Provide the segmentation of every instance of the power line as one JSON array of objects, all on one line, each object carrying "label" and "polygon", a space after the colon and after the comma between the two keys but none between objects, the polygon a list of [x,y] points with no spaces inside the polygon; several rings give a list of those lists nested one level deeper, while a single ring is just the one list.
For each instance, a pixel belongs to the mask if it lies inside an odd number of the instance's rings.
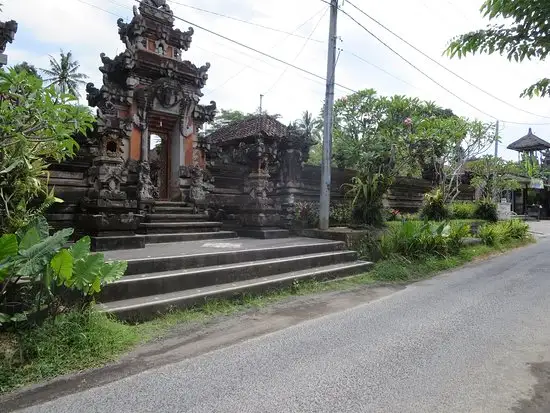
[{"label": "power line", "polygon": [[94,4],[86,2],[87,1],[81,0],[76,0],[83,4],[90,6],[107,13],[112,15],[116,17],[121,17],[121,16],[108,10]]},{"label": "power line", "polygon": [[[298,58],[302,53],[305,49],[311,38],[316,31],[329,9],[325,9],[324,13],[322,15],[306,40],[299,51],[294,58],[292,62],[296,62]],[[264,94],[266,95],[273,90],[272,89],[277,85],[277,84],[284,76],[288,70],[288,66],[287,66],[280,75]]]},{"label": "power line", "polygon": [[[186,19],[173,15],[175,19],[182,21],[204,31],[247,49],[278,62],[293,68],[304,73],[308,74],[312,76],[320,79],[326,82],[326,79],[322,76],[305,69],[293,64],[252,47],[235,40],[211,30],[196,24]],[[357,91],[341,84],[336,84],[340,87],[354,93]],[[133,0],[140,4],[141,4],[141,0]],[[163,13],[170,14],[165,12]]]},{"label": "power line", "polygon": [[487,116],[492,118],[497,119],[496,117],[478,108],[453,92],[434,79],[416,66],[372,32],[348,13],[340,8],[340,11],[362,28],[368,33],[409,65],[426,77],[431,81],[456,98],[467,105],[479,112]]},{"label": "power line", "polygon": [[[281,41],[276,42],[273,46],[274,47],[281,43],[285,41],[294,33],[300,29],[312,20],[318,15],[324,11],[326,12],[326,8],[323,8],[305,21],[295,28],[293,32],[284,37]],[[252,67],[252,65],[246,65],[246,66],[230,77],[220,85],[211,90],[206,94],[211,95],[214,91],[218,90],[224,86],[229,82],[243,73],[243,72]],[[312,79],[307,79],[313,81]]]},{"label": "power line", "polygon": [[[202,12],[207,13],[239,22],[247,24],[258,27],[263,29],[270,30],[275,32],[282,33],[299,38],[306,39],[307,37],[299,34],[286,31],[272,27],[248,21],[242,19],[227,15],[221,13],[208,10],[198,7],[185,4],[175,0],[168,0],[169,2],[185,7]],[[312,41],[319,43],[325,43],[324,41],[316,39],[309,39]]]},{"label": "power line", "polygon": [[433,58],[402,37],[394,32],[386,26],[357,6],[352,2],[348,0],[347,3],[349,4],[372,21],[412,48],[437,65],[458,78],[481,92],[506,105],[522,112],[538,117],[550,119],[549,116],[540,115],[523,109],[513,104],[502,99],[477,85],[450,69]]},{"label": "power line", "polygon": [[345,50],[341,50],[345,53],[349,54],[354,57],[375,68],[395,79],[404,83],[416,89],[418,89],[418,87],[404,80],[388,71],[381,67],[367,60],[361,56],[353,52],[352,52]]}]

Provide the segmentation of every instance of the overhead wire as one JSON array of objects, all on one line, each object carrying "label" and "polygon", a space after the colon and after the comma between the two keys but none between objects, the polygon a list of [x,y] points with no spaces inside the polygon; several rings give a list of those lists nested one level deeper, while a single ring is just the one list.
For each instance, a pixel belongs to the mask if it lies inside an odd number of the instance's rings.
[{"label": "overhead wire", "polygon": [[[320,79],[326,82],[326,78],[320,75],[303,68],[272,55],[233,39],[197,24],[194,23],[188,20],[175,15],[170,14],[176,19],[182,21],[194,27],[221,38],[225,40],[238,45],[270,59],[279,63],[286,65],[299,71]],[[357,91],[344,85],[336,83],[335,85],[354,93]],[[141,0],[133,0],[138,3],[141,4]]]},{"label": "overhead wire", "polygon": [[[273,46],[274,47],[286,41],[291,35],[299,30],[308,23],[312,20],[318,15],[324,11],[326,15],[326,8],[323,8],[305,21],[295,28],[293,32],[289,33],[281,40],[276,42]],[[241,75],[243,72],[252,67],[252,65],[246,65],[246,66],[231,76],[225,81],[222,84],[207,92],[207,96],[218,90],[224,86],[232,80]],[[317,80],[309,79],[312,81],[318,82]]]},{"label": "overhead wire", "polygon": [[[249,21],[232,16],[217,12],[186,4],[180,2],[175,0],[167,0],[171,3],[175,4],[191,9],[221,17],[257,27],[268,30],[289,35],[295,37],[299,38],[306,39],[306,36],[276,28]],[[324,43],[324,41],[316,39],[309,39],[312,41],[320,43]]]},{"label": "overhead wire", "polygon": [[547,116],[534,113],[519,107],[495,95],[470,81],[447,67],[414,45],[398,34],[393,31],[385,25],[375,18],[371,16],[366,12],[349,0],[347,0],[347,3],[376,24],[381,27],[425,57],[446,71],[488,96],[516,110],[538,117],[550,119],[550,116]]},{"label": "overhead wire", "polygon": [[[311,38],[328,12],[328,8],[325,8],[324,12],[313,29],[296,55],[292,61],[292,63],[296,62],[299,57],[305,49]],[[264,94],[265,96],[273,90],[273,89],[284,76],[290,67],[286,66],[280,75],[273,83]]]}]

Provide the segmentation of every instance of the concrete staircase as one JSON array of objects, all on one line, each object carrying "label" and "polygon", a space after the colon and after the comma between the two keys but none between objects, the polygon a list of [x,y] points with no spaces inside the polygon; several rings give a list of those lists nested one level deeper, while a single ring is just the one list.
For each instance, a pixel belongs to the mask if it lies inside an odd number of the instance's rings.
[{"label": "concrete staircase", "polygon": [[238,238],[220,242],[197,241],[150,245],[140,250],[113,251],[106,254],[107,258],[128,260],[128,270],[126,276],[116,282],[105,287],[98,300],[100,309],[125,320],[144,320],[173,309],[188,308],[204,303],[206,299],[231,297],[243,293],[260,292],[291,285],[296,281],[316,279],[325,280],[359,274],[369,271],[371,263],[357,260],[357,254],[352,251],[346,251],[344,243],[332,241],[304,238],[265,240]]},{"label": "concrete staircase", "polygon": [[145,222],[140,225],[140,231],[145,235],[145,244],[154,243],[160,243],[214,239],[235,238],[237,234],[231,231],[221,231],[222,223],[209,221],[208,216],[203,213],[195,213],[194,208],[183,202],[163,201],[158,201],[154,203],[153,212],[145,217]]}]

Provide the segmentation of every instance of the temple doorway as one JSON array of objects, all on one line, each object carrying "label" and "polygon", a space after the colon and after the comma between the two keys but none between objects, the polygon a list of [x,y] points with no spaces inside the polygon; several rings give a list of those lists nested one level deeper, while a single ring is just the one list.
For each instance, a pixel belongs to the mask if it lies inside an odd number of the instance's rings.
[{"label": "temple doorway", "polygon": [[171,163],[169,147],[170,149],[170,139],[167,134],[151,134],[150,145],[150,154],[149,156],[151,168],[151,179],[156,189],[155,194],[159,200],[169,200],[170,196],[170,177]]}]

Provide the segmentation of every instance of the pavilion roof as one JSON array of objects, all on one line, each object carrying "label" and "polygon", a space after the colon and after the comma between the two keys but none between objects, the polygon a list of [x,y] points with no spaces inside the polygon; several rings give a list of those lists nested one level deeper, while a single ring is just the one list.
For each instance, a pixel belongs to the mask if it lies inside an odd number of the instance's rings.
[{"label": "pavilion roof", "polygon": [[287,134],[287,127],[273,117],[268,115],[254,115],[243,120],[234,122],[213,132],[208,137],[208,142],[217,144],[255,137],[267,137],[275,139],[283,139]]},{"label": "pavilion roof", "polygon": [[550,143],[540,138],[532,133],[532,129],[529,128],[528,134],[524,136],[518,140],[510,144],[507,148],[513,150],[520,152],[535,151],[541,151],[546,149],[550,149]]}]

